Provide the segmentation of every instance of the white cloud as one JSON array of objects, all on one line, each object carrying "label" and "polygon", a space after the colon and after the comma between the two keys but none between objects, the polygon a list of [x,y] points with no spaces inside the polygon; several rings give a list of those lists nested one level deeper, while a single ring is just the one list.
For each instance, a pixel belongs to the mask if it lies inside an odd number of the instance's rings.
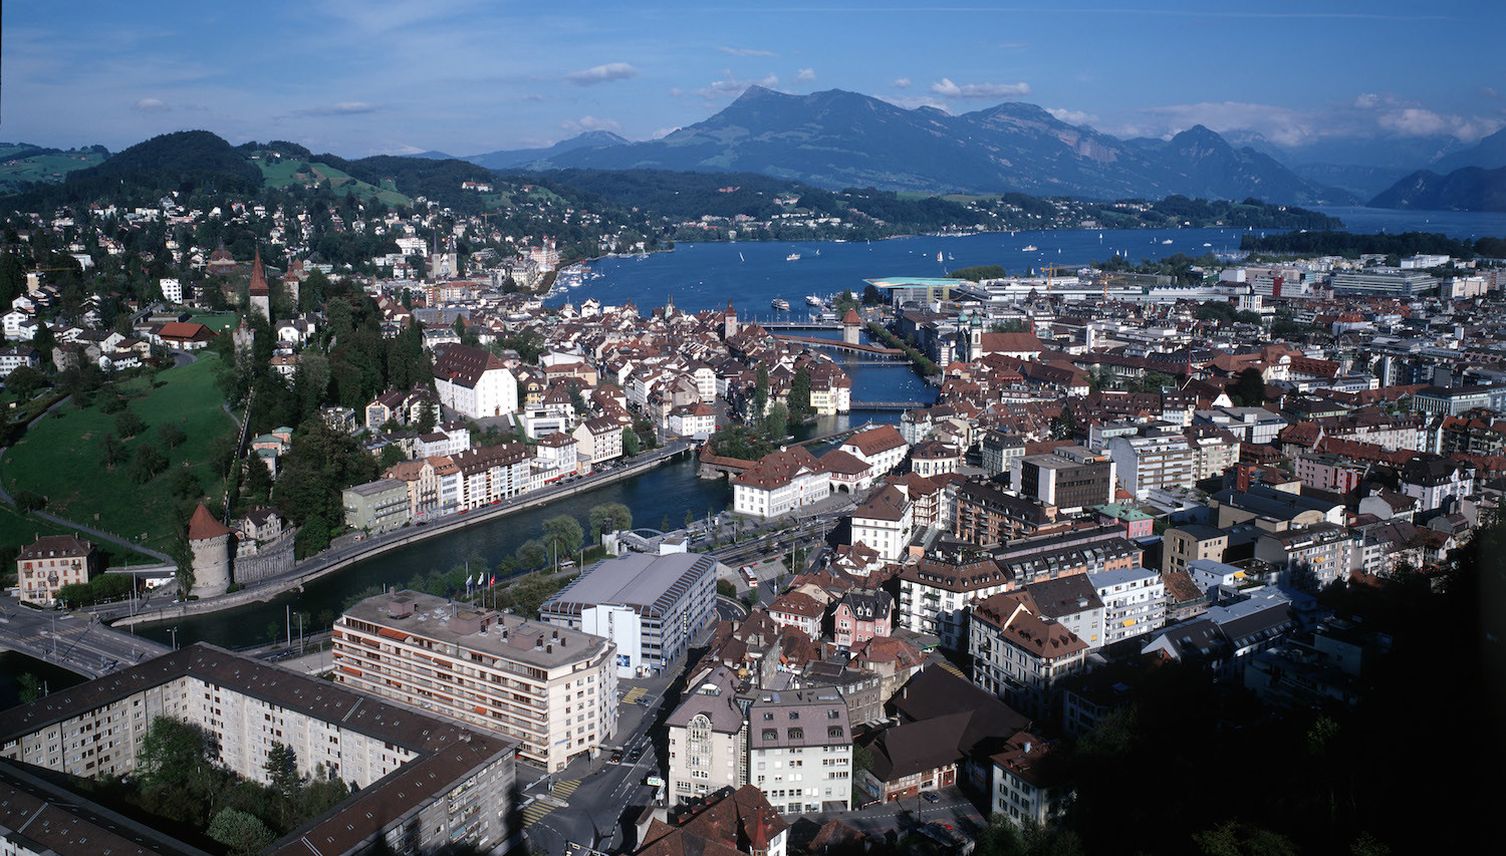
[{"label": "white cloud", "polygon": [[164,112],[171,109],[165,102],[157,98],[143,98],[136,101],[134,105],[134,109],[144,112]]},{"label": "white cloud", "polygon": [[1289,108],[1259,103],[1224,101],[1162,106],[1148,109],[1149,122],[1134,123],[1119,132],[1130,131],[1132,136],[1168,136],[1200,124],[1218,133],[1236,130],[1256,130],[1273,143],[1284,146],[1296,146],[1322,135],[1313,116]]},{"label": "white cloud", "polygon": [[1047,112],[1060,121],[1075,125],[1087,125],[1098,121],[1098,116],[1081,111],[1072,110],[1065,108],[1045,108]]},{"label": "white cloud", "polygon": [[778,55],[775,52],[768,50],[726,46],[722,46],[717,49],[722,53],[729,55],[741,57],[774,57]]},{"label": "white cloud", "polygon": [[1467,143],[1475,141],[1500,129],[1503,124],[1500,119],[1483,117],[1469,117],[1452,114],[1443,114],[1420,107],[1407,107],[1386,111],[1378,117],[1377,122],[1381,127],[1405,136],[1429,136],[1447,134]]},{"label": "white cloud", "polygon": [[607,82],[631,78],[637,76],[638,70],[630,64],[623,62],[614,62],[595,66],[569,73],[565,78],[571,83],[581,86],[589,86]]},{"label": "white cloud", "polygon": [[958,84],[945,77],[930,87],[932,93],[950,98],[996,98],[1022,96],[1030,93],[1030,86],[1025,82],[1011,83],[986,83]]},{"label": "white cloud", "polygon": [[362,101],[345,101],[332,104],[300,109],[292,111],[293,115],[306,117],[358,115],[372,113],[381,109],[380,105]]},{"label": "white cloud", "polygon": [[795,76],[795,81],[800,82],[809,82],[815,80],[816,74],[813,68],[803,68],[798,70]]},{"label": "white cloud", "polygon": [[1379,105],[1382,100],[1381,96],[1375,93],[1363,93],[1356,97],[1354,101],[1354,107],[1358,109],[1371,109]]},{"label": "white cloud", "polygon": [[601,130],[608,131],[621,131],[621,124],[615,120],[608,118],[604,118],[587,115],[574,120],[568,120],[561,123],[561,127],[567,131],[578,132]]},{"label": "white cloud", "polygon": [[737,78],[730,70],[724,70],[722,79],[716,80],[698,90],[697,94],[706,99],[716,99],[739,95],[748,88],[755,85],[770,88],[777,86],[780,80],[777,75],[770,73],[757,80],[745,80]]},{"label": "white cloud", "polygon": [[896,88],[905,89],[909,88],[912,84],[911,78],[906,77],[894,79],[893,84]]}]

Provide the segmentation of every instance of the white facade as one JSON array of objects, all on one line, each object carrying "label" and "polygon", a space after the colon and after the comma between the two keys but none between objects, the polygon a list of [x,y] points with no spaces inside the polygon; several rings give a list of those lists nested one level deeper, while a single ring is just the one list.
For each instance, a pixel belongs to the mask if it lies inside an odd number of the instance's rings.
[{"label": "white facade", "polygon": [[512,372],[505,368],[494,368],[483,371],[473,387],[458,379],[454,380],[442,377],[435,377],[435,386],[443,405],[460,414],[473,418],[486,418],[516,412],[518,405],[517,384]]},{"label": "white facade", "polygon": [[1182,434],[1163,434],[1148,436],[1127,436],[1115,437],[1109,441],[1108,448],[1115,464],[1120,484],[1138,499],[1145,499],[1151,491],[1160,488],[1177,488],[1190,487],[1193,483],[1197,456]]},{"label": "white facade", "polygon": [[643,664],[641,643],[642,635],[642,619],[635,610],[625,606],[608,604],[582,608],[581,631],[607,639],[616,646],[616,669],[619,677],[634,677]]},{"label": "white facade", "polygon": [[1158,629],[1165,624],[1165,590],[1160,573],[1144,568],[1127,569],[1087,573],[1088,578],[1104,605],[1104,644],[1108,645]]},{"label": "white facade", "polygon": [[183,297],[181,282],[175,278],[161,278],[159,281],[159,288],[165,300],[174,304],[181,304]]}]

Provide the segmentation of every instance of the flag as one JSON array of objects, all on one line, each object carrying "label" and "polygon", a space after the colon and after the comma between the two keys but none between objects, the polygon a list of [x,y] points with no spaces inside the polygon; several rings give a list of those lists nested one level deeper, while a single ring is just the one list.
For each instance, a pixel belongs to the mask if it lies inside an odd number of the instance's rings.
[{"label": "flag", "polygon": [[494,587],[496,582],[494,573],[490,578],[489,583],[489,587]]}]

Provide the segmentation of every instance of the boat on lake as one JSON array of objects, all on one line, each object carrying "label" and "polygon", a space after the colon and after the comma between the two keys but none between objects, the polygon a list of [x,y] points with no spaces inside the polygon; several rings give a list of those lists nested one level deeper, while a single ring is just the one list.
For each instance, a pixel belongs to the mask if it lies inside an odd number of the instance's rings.
[{"label": "boat on lake", "polygon": [[800,260],[801,256],[799,253],[790,253],[786,258],[786,262],[792,262]]},{"label": "boat on lake", "polygon": [[788,301],[782,298],[775,298],[771,301],[771,305],[775,310],[782,311],[787,311],[790,309],[790,305]]},{"label": "boat on lake", "polygon": [[1033,244],[1028,244],[1022,248],[1023,251],[1028,252],[1035,252],[1039,250],[1037,246]]}]

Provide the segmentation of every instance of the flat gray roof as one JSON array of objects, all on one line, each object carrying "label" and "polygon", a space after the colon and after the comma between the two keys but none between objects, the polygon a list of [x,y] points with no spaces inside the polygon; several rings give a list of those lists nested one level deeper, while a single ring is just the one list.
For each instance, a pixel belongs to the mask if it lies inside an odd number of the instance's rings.
[{"label": "flat gray roof", "polygon": [[[610,644],[606,639],[579,631],[492,610],[482,610],[468,604],[454,603],[438,596],[404,590],[393,594],[375,595],[346,608],[345,617],[424,638],[430,639],[543,669],[548,669],[595,658],[605,653]],[[393,616],[392,606],[403,602],[411,604],[411,613],[401,618]]]},{"label": "flat gray roof", "polygon": [[703,576],[714,573],[716,562],[712,557],[694,553],[651,555],[633,553],[600,561],[589,567],[572,583],[544,604],[545,611],[579,614],[582,608],[606,604],[619,604],[633,608],[641,613],[661,617]]}]

